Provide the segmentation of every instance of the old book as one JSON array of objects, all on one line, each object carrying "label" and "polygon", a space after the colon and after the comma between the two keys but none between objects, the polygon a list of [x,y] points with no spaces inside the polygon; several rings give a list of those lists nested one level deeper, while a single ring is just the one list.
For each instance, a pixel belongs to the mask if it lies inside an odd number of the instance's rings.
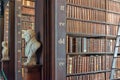
[{"label": "old book", "polygon": [[86,41],[87,39],[86,38],[82,38],[82,52],[87,52],[87,46]]}]

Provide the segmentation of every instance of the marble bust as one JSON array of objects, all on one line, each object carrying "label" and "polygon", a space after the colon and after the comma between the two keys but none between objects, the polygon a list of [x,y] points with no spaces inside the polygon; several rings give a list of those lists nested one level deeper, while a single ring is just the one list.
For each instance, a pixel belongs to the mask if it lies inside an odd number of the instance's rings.
[{"label": "marble bust", "polygon": [[40,46],[41,45],[40,42],[37,41],[35,37],[35,33],[34,30],[30,29],[29,30],[25,30],[23,35],[23,39],[24,38],[26,43],[25,50],[25,56],[27,57],[27,61],[22,65],[27,66],[36,65],[36,54],[35,53]]},{"label": "marble bust", "polygon": [[2,59],[0,60],[4,61],[9,60],[8,51],[8,43],[5,41],[3,41],[2,44],[3,49],[2,50]]}]

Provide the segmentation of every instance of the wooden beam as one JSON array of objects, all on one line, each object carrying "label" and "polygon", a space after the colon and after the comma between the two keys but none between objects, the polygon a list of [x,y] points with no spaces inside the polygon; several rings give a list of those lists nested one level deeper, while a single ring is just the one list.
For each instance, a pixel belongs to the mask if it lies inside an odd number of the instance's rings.
[{"label": "wooden beam", "polygon": [[42,68],[41,71],[41,80],[45,80],[43,77],[44,73],[43,75],[45,68],[43,60],[44,61],[43,59],[45,58],[43,57],[45,52],[43,51],[45,50],[44,45],[44,0],[37,0],[35,3],[35,28],[36,36],[37,40],[41,42],[41,50],[40,55],[41,53],[40,60],[40,64],[44,65],[40,68]]},{"label": "wooden beam", "polygon": [[15,10],[14,12],[15,8],[15,1],[11,0],[9,2],[10,7],[10,11],[9,14],[10,12],[9,16],[10,14],[9,23],[10,21],[9,28],[9,32],[8,30],[9,34],[9,35],[8,39],[10,40],[8,40],[9,52],[10,59],[9,63],[9,67],[8,72],[9,70],[9,75],[8,80],[15,80]]},{"label": "wooden beam", "polygon": [[[52,47],[54,47],[51,40],[53,39],[50,37],[55,37],[53,36],[52,35],[51,29],[52,31],[51,18],[50,20],[51,16],[50,18],[51,14],[51,4],[49,4],[53,1],[47,0],[36,0],[36,5],[35,10],[36,8],[35,12],[36,16],[35,14],[36,18],[35,21],[36,23],[35,28],[38,39],[39,40],[40,40],[42,44],[41,59],[40,58],[41,62],[39,62],[43,65],[42,72],[42,80],[55,80],[53,79],[52,78],[52,74],[54,73],[54,71],[52,69],[54,65],[52,65],[52,57],[51,57],[53,53],[52,52]],[[51,71],[52,73],[51,75]]]}]

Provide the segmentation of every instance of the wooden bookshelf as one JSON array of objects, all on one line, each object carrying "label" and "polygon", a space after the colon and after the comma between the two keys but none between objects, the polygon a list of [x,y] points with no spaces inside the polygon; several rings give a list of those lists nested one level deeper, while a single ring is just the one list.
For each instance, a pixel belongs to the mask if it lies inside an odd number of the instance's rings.
[{"label": "wooden bookshelf", "polygon": [[21,10],[22,8],[21,12],[22,10],[22,20],[21,18],[22,22],[22,30],[30,29],[34,29],[35,25],[35,2],[30,1],[22,0],[22,5]]},{"label": "wooden bookshelf", "polygon": [[[21,11],[22,16],[21,16],[22,30],[33,29],[35,28],[35,2],[30,1],[22,0]],[[22,56],[25,57],[24,54],[25,50],[24,52],[25,45],[25,42],[23,38],[22,41]]]},{"label": "wooden bookshelf", "polygon": [[[120,6],[120,2],[112,0],[86,0],[88,1],[82,0],[66,0],[66,17],[67,15],[66,22],[66,46],[66,58],[67,65],[67,80],[109,80],[111,64],[112,62],[112,57],[114,49],[116,35],[120,16],[120,12],[119,8]],[[116,76],[118,77],[119,76],[118,72],[116,72]],[[118,64],[117,62],[117,66],[120,67]],[[119,58],[118,61],[119,62]]]},{"label": "wooden bookshelf", "polygon": [[[21,26],[22,24],[21,33],[23,30],[32,29],[34,30],[35,26],[35,2],[27,0],[22,0],[21,9],[21,16],[22,14],[21,19]],[[26,61],[27,57],[25,55],[25,44],[26,46],[25,40],[24,40],[22,35],[21,34],[22,37],[21,46],[22,44],[21,49],[22,55],[21,53],[22,57],[22,63],[21,61],[22,64]],[[22,79],[27,79],[28,77],[27,71],[26,73],[25,70],[28,70],[26,68],[22,66]],[[39,73],[36,75],[41,75]],[[33,73],[29,74],[31,75]],[[27,76],[24,75],[27,74]],[[32,76],[28,76],[30,77]]]}]

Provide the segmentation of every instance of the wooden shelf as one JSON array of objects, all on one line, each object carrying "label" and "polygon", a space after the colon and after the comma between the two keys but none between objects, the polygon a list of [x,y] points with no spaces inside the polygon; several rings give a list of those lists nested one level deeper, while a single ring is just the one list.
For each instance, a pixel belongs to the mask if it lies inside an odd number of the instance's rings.
[{"label": "wooden shelf", "polygon": [[36,22],[30,21],[26,21],[22,20],[22,22],[25,22],[34,23]]},{"label": "wooden shelf", "polygon": [[77,73],[71,74],[67,74],[66,77],[73,76],[79,76],[92,74],[103,73],[110,72],[110,70],[101,70],[99,71],[94,71],[81,73]]},{"label": "wooden shelf", "polygon": [[33,9],[35,9],[35,7],[28,6],[26,5],[22,5],[22,7]]},{"label": "wooden shelf", "polygon": [[65,34],[69,35],[67,36],[76,37],[80,37],[93,38],[91,37],[96,38],[105,38],[105,34],[95,35],[97,34],[92,34],[80,33],[75,33],[69,32]]},{"label": "wooden shelf", "polygon": [[117,12],[109,10],[98,8],[87,6],[75,4],[71,3],[67,3],[67,5],[79,7],[89,9],[100,11],[111,13],[120,15],[120,12]]},{"label": "wooden shelf", "polygon": [[30,1],[35,2],[37,0],[27,0],[25,1]]},{"label": "wooden shelf", "polygon": [[109,39],[116,39],[116,36],[114,35],[106,35],[106,38]]},{"label": "wooden shelf", "polygon": [[26,14],[22,13],[22,15],[30,16],[34,16],[36,15],[30,14]]},{"label": "wooden shelf", "polygon": [[117,37],[115,35],[111,35],[99,34],[91,34],[87,33],[89,34],[83,33],[75,33],[69,32],[65,34],[69,35],[67,36],[75,37],[79,37],[92,38],[102,38],[115,39]]},{"label": "wooden shelf", "polygon": [[118,24],[114,24],[103,21],[90,20],[86,20],[73,18],[67,18],[67,20],[71,20],[84,22],[93,23],[102,24],[109,25],[118,26]]},{"label": "wooden shelf", "polygon": [[[78,52],[74,53],[75,52],[71,53],[67,53],[66,55],[112,55],[114,53],[112,52],[82,52],[76,53]],[[118,54],[120,54],[119,52]]]}]

